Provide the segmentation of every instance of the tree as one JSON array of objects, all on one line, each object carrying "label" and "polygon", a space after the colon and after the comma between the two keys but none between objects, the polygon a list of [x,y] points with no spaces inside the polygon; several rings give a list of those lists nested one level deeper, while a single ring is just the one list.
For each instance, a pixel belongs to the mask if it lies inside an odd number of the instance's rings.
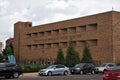
[{"label": "tree", "polygon": [[54,64],[64,64],[64,57],[63,52],[60,46],[57,54],[57,57]]},{"label": "tree", "polygon": [[87,44],[87,42],[86,42],[83,52],[83,56],[81,62],[92,63],[93,63],[93,61],[89,48]]},{"label": "tree", "polygon": [[7,59],[8,55],[13,55],[13,50],[11,46],[6,46],[5,50],[4,48],[2,52],[3,54],[3,58],[6,59]]},{"label": "tree", "polygon": [[76,50],[75,52],[74,46],[74,42],[73,44],[72,38],[69,42],[69,46],[68,46],[66,58],[65,62],[67,66],[72,67],[78,63],[80,62],[79,54]]},{"label": "tree", "polygon": [[4,59],[3,58],[1,53],[0,56],[0,60]]}]

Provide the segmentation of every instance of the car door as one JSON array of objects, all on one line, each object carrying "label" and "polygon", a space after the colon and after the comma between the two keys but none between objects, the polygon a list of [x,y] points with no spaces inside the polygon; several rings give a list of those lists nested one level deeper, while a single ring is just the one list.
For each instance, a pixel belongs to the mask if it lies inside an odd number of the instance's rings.
[{"label": "car door", "polygon": [[59,67],[59,72],[60,74],[64,74],[65,70],[65,66],[61,65]]},{"label": "car door", "polygon": [[92,64],[88,64],[88,73],[90,73],[92,71],[93,67],[93,65]]},{"label": "car door", "polygon": [[54,68],[53,72],[51,73],[56,74],[60,74],[59,66],[57,64]]},{"label": "car door", "polygon": [[84,67],[84,72],[87,73],[89,72],[89,68],[88,64],[85,64]]},{"label": "car door", "polygon": [[64,72],[64,66],[60,65],[57,65],[55,70],[56,72],[56,74],[63,74]]}]

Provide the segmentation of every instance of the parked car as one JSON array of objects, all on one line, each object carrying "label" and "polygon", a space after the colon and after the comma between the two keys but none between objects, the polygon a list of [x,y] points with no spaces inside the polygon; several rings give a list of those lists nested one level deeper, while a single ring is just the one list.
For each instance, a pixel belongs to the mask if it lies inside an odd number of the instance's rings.
[{"label": "parked car", "polygon": [[115,67],[117,65],[114,63],[104,63],[102,64],[98,67],[96,67],[96,71],[97,73],[102,72],[103,74],[106,70],[107,72],[107,69]]},{"label": "parked car", "polygon": [[1,77],[10,78],[18,78],[20,74],[21,75],[23,73],[22,69],[20,65],[6,62],[4,63],[0,63],[0,75]]},{"label": "parked car", "polygon": [[69,68],[64,65],[58,64],[60,65],[52,65],[48,67],[45,69],[40,70],[38,73],[39,76],[45,75],[49,76],[56,75],[66,75],[70,73],[70,72]]},{"label": "parked car", "polygon": [[103,80],[120,80],[120,66],[116,66],[118,67],[111,68],[109,69],[104,73]]},{"label": "parked car", "polygon": [[76,65],[72,68],[70,68],[71,75],[72,74],[82,74],[80,75],[88,73],[95,74],[95,66],[91,63],[80,63]]}]

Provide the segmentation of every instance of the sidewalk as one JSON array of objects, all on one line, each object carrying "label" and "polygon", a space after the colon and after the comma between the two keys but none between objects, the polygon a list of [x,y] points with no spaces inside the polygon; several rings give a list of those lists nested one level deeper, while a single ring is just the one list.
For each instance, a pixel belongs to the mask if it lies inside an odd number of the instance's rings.
[{"label": "sidewalk", "polygon": [[24,73],[20,76],[37,76],[38,74],[38,72],[35,72],[31,73]]}]

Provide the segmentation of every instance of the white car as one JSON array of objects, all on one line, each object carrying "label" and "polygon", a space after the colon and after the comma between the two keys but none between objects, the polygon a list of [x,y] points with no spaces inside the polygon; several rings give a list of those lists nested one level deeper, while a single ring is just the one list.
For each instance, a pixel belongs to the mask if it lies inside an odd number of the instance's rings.
[{"label": "white car", "polygon": [[103,74],[105,70],[106,72],[107,70],[107,69],[115,67],[117,65],[114,63],[104,63],[102,64],[98,67],[96,67],[96,73],[102,72]]},{"label": "white car", "polygon": [[52,65],[48,67],[48,68],[40,70],[38,73],[39,76],[46,75],[46,76],[59,75],[66,75],[70,73],[70,72],[69,68],[63,65]]}]

